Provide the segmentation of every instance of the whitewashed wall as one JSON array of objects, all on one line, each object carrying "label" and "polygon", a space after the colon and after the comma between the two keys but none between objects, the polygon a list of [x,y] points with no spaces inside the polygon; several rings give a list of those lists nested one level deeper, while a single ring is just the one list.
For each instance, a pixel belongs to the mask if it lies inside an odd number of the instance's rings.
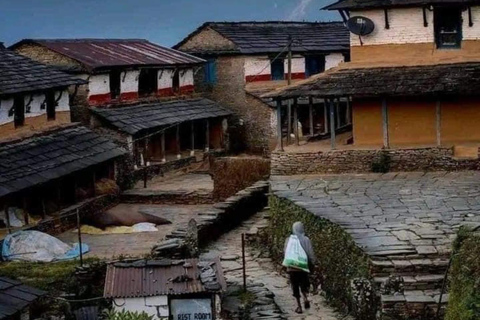
[{"label": "whitewashed wall", "polygon": [[[109,73],[105,74],[99,74],[91,75],[89,79],[89,96],[99,95],[106,94],[110,93]],[[88,79],[88,75],[87,77],[84,77],[84,79]]]},{"label": "whitewashed wall", "polygon": [[[29,106],[30,111],[29,113],[25,112],[25,118],[37,117],[43,115],[47,113],[46,106],[45,104],[45,109],[41,109],[41,105],[45,102],[45,94],[28,94],[24,96],[25,105],[26,109],[29,102],[30,102]],[[8,115],[9,111],[13,105],[14,101],[12,97],[11,99],[4,99],[0,101],[0,125],[15,121],[14,120],[14,116],[9,117]],[[55,91],[55,98],[57,99],[62,95],[56,108],[56,112],[68,111],[70,110],[69,101],[69,95],[68,90],[64,90],[62,94],[61,91]],[[32,101],[30,103],[31,97]]]},{"label": "whitewashed wall", "polygon": [[181,70],[180,73],[180,87],[186,86],[190,86],[194,85],[194,74],[193,69],[188,69],[186,70]]},{"label": "whitewashed wall", "polygon": [[[385,30],[385,15],[383,10],[368,10],[351,12],[351,17],[358,16],[363,16],[371,19],[375,24],[375,29],[371,34],[362,37],[363,45],[370,45],[420,43],[433,43],[435,40],[434,34],[433,11],[426,10],[428,26],[424,28],[423,17],[423,12],[422,8],[397,8],[388,10],[389,22],[390,28]],[[469,27],[468,22],[468,11],[464,10],[462,14],[463,18],[463,40],[473,40],[480,39],[480,7],[472,7],[472,15],[474,23],[473,27]],[[360,41],[358,36],[351,33],[351,46],[361,46]]]},{"label": "whitewashed wall", "polygon": [[164,89],[171,88],[173,83],[173,76],[174,70],[172,69],[164,69],[158,71],[158,89]]},{"label": "whitewashed wall", "polygon": [[139,70],[127,70],[129,71],[125,71],[121,72],[120,76],[121,86],[121,93],[125,93],[138,92],[138,80],[140,72]]},{"label": "whitewashed wall", "polygon": [[[303,56],[295,55],[292,58],[292,73],[305,73],[305,59]],[[284,66],[285,74],[287,74],[288,70],[288,59],[285,59],[284,62]]]},{"label": "whitewashed wall", "polygon": [[341,63],[344,62],[344,55],[341,53],[332,53],[325,56],[325,70],[327,70],[333,68],[337,66]]},{"label": "whitewashed wall", "polygon": [[161,317],[169,317],[168,300],[167,296],[154,296],[156,297],[134,298],[125,298],[127,299],[119,298],[115,299],[113,305],[115,310],[118,311],[124,310],[134,312],[145,312],[149,315],[154,316],[154,319],[159,319],[157,312],[157,305]]},{"label": "whitewashed wall", "polygon": [[245,76],[266,75],[271,75],[270,59],[268,56],[256,57],[250,57],[246,56],[245,59],[244,66]]}]

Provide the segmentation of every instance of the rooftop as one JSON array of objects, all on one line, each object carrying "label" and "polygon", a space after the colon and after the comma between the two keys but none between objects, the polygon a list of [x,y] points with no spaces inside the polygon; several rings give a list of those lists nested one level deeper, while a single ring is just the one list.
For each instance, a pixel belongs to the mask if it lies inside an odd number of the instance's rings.
[{"label": "rooftop", "polygon": [[479,2],[475,0],[340,0],[322,9],[328,10],[363,9],[383,8],[388,7],[404,7],[413,6],[436,5],[461,4],[474,4]]},{"label": "rooftop", "polygon": [[0,96],[41,91],[52,89],[56,89],[65,88],[71,85],[82,84],[86,83],[84,80],[78,79],[55,69],[37,62],[11,51],[4,49],[0,49]]},{"label": "rooftop", "polygon": [[350,96],[360,98],[390,96],[411,96],[462,95],[477,95],[480,89],[480,62],[462,63],[416,66],[377,67],[373,68],[336,68],[292,86],[282,88],[264,95],[263,97],[284,99],[309,96],[316,97],[327,97]]},{"label": "rooftop", "polygon": [[228,116],[232,113],[211,100],[201,98],[180,100],[147,104],[143,104],[118,108],[97,108],[93,109],[94,113],[122,131],[133,135],[142,131],[180,123],[188,121]]},{"label": "rooftop", "polygon": [[[191,38],[207,28],[211,28],[234,43],[236,47],[229,53],[244,54],[277,53],[285,49],[291,36],[293,40],[292,51],[297,53],[316,52],[349,52],[350,37],[349,33],[342,22],[295,22],[271,21],[269,22],[209,22],[205,23],[179,43],[173,48],[179,48]],[[197,49],[195,53],[201,53],[208,50]]]},{"label": "rooftop", "polygon": [[212,261],[200,261],[196,259],[184,260],[162,260],[150,261],[142,260],[131,263],[118,263],[110,264],[107,268],[104,295],[105,298],[125,298],[146,297],[164,295],[176,295],[200,293],[215,292],[220,292],[226,290],[226,283],[223,275],[223,271],[218,258]]},{"label": "rooftop", "polygon": [[34,302],[38,297],[45,295],[45,292],[22,284],[21,282],[4,277],[0,277],[0,319],[6,319],[11,317],[17,313],[28,307],[30,303]]},{"label": "rooftop", "polygon": [[32,187],[40,185],[47,182],[113,159],[127,152],[117,147],[114,143],[82,126],[75,125],[55,130],[28,138],[23,140],[0,144],[0,197],[5,196]]},{"label": "rooftop", "polygon": [[77,61],[82,64],[87,71],[93,71],[97,69],[117,67],[136,66],[172,66],[201,64],[205,62],[204,60],[182,52],[155,44],[143,39],[25,39],[11,46],[11,48],[16,48],[24,44],[37,44]]}]

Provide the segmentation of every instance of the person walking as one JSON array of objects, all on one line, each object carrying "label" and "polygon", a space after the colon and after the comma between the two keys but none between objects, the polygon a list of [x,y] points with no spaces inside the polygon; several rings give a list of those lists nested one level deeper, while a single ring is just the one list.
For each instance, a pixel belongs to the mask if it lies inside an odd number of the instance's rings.
[{"label": "person walking", "polygon": [[305,309],[310,309],[310,301],[308,300],[308,296],[310,284],[309,279],[309,273],[313,273],[316,259],[310,239],[305,234],[303,222],[294,222],[292,229],[293,233],[290,237],[286,239],[284,248],[285,256],[283,265],[287,267],[293,294],[297,302],[297,307],[295,310],[296,313],[303,313],[302,309],[300,292],[302,293],[304,300],[304,305]]}]

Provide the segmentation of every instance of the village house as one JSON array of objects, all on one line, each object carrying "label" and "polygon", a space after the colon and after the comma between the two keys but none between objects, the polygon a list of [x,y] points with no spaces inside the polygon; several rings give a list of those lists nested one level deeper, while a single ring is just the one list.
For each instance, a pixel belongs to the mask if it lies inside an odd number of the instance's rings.
[{"label": "village house", "polygon": [[227,287],[219,258],[211,261],[201,261],[197,259],[181,260],[151,260],[147,261],[143,260],[130,263],[123,263],[119,262],[108,265],[105,282],[104,297],[112,300],[114,310],[119,311],[144,312],[156,319],[218,319],[221,311],[221,296]]},{"label": "village house", "polygon": [[[375,154],[367,150],[396,149],[394,154],[402,158],[404,164],[418,164],[420,159],[429,159],[430,166],[446,169],[458,165],[455,159],[477,159],[480,140],[480,113],[478,92],[479,84],[480,56],[478,48],[480,44],[480,10],[475,1],[408,1],[408,3],[379,0],[367,1],[342,0],[325,8],[328,10],[338,10],[351,30],[351,61],[298,84],[280,89],[264,96],[278,101],[287,99],[310,98],[323,98],[330,102],[330,116],[336,113],[336,99],[351,100],[353,131],[339,136],[332,135],[330,143],[307,147],[312,151],[322,151],[352,149],[363,152],[345,152],[336,163],[365,171],[365,165],[347,162],[357,160],[368,164]],[[340,153],[323,153],[323,162],[333,163],[328,159]],[[404,165],[403,169],[421,169]]]},{"label": "village house", "polygon": [[110,137],[127,148],[134,157],[136,166],[142,166],[153,163],[162,163],[195,155],[195,150],[201,151],[198,155],[211,150],[226,149],[228,144],[227,131],[228,127],[227,118],[231,113],[212,101],[201,98],[194,94],[194,74],[206,61],[182,52],[157,45],[141,39],[74,39],[36,40],[26,39],[10,47],[19,53],[77,75],[88,80],[88,84],[78,89],[75,96],[80,105],[71,118],[89,124],[98,131],[105,129]]},{"label": "village house", "polygon": [[35,222],[70,206],[97,195],[98,184],[115,180],[115,160],[126,152],[113,143],[84,127],[70,123],[70,108],[69,87],[83,85],[86,81],[74,77],[5,49],[0,49],[0,123],[0,209],[0,229],[10,231],[11,227],[18,227],[35,224]]},{"label": "village house", "polygon": [[[268,154],[275,146],[276,127],[277,119],[274,106],[269,99],[261,99],[261,94],[280,86],[286,85],[289,80],[289,52],[291,52],[290,77],[293,82],[321,73],[349,59],[349,38],[348,31],[341,22],[323,23],[291,22],[206,22],[173,48],[204,58],[207,62],[201,72],[196,73],[198,88],[212,99],[227,106],[239,116],[236,126],[236,134],[242,136],[248,150],[261,154]],[[318,99],[310,101],[306,99],[297,103],[308,105],[316,104],[316,108],[301,108],[297,116],[303,129],[299,134],[312,135],[329,132],[324,125],[323,101]],[[294,121],[294,112],[290,112],[290,124],[283,118],[284,135],[290,137],[291,125]],[[345,125],[348,117],[345,100],[339,115]]]},{"label": "village house", "polygon": [[30,306],[40,298],[46,295],[46,292],[38,289],[27,286],[18,281],[4,277],[0,277],[0,320],[27,320],[31,318]]}]

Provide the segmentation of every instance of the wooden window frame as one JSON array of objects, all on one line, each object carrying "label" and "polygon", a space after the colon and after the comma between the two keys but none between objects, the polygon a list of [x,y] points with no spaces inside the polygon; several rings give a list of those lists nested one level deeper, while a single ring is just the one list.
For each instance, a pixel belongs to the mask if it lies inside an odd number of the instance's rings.
[{"label": "wooden window frame", "polygon": [[[463,22],[462,11],[461,7],[451,6],[453,7],[448,6],[448,7],[441,6],[434,8],[434,31],[436,47],[438,49],[460,49],[462,41],[463,36],[462,32]],[[456,21],[457,27],[456,32],[447,32],[442,30],[446,23],[445,20],[450,19],[459,19]],[[456,38],[454,43],[446,43],[444,38],[449,35],[454,35]],[[444,17],[447,15],[452,15],[448,18]],[[456,17],[453,16],[455,13]]]}]

